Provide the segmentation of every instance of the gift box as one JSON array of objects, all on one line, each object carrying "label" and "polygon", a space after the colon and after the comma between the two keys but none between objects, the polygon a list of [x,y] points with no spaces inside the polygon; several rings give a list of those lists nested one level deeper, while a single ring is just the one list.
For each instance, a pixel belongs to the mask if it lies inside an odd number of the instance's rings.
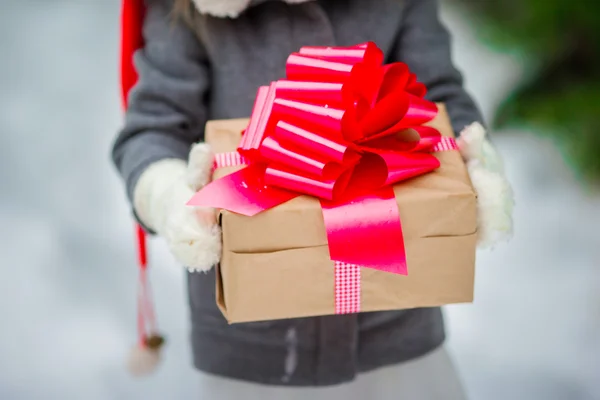
[{"label": "gift box", "polygon": [[209,121],[204,135],[216,154],[213,181],[193,197],[189,204],[218,208],[223,238],[223,254],[217,270],[217,302],[229,323],[434,306],[472,301],[477,227],[476,196],[463,161],[456,147],[450,122],[443,104],[434,104],[424,99],[425,88],[402,62],[382,66],[383,54],[373,43],[343,48],[304,48],[290,56],[286,66],[287,78],[259,88],[251,119]]},{"label": "gift box", "polygon": [[[457,150],[433,152],[441,166],[434,171],[395,185],[394,192],[402,224],[408,269],[408,275],[395,274],[366,267],[336,263],[330,257],[321,206],[315,197],[301,196],[251,217],[224,210],[220,211],[223,240],[222,262],[217,269],[217,304],[230,323],[347,313],[439,306],[454,303],[471,302],[473,298],[476,239],[476,197],[463,161]],[[248,119],[210,121],[206,126],[206,139],[217,155],[219,166],[214,173],[215,180],[244,167],[232,155],[239,144],[242,130],[248,125]],[[453,137],[453,132],[443,105],[438,105],[439,113],[428,125],[435,127],[445,137]]]}]

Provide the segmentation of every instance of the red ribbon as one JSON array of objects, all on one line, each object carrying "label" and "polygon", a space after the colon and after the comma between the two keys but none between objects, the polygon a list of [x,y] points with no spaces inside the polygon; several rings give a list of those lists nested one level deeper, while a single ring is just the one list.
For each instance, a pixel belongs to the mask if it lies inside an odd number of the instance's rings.
[{"label": "red ribbon", "polygon": [[249,124],[239,145],[238,152],[248,163],[248,167],[212,182],[201,190],[190,200],[189,205],[219,208],[250,216],[274,207],[303,194],[318,197],[321,201],[331,260],[402,274],[407,274],[405,249],[400,219],[392,185],[439,168],[439,161],[430,153],[440,140],[440,132],[423,124],[433,119],[437,113],[437,105],[424,99],[426,89],[402,62],[382,65],[383,53],[372,43],[349,47],[305,47],[289,56],[286,66],[287,79],[277,81],[259,89]]}]

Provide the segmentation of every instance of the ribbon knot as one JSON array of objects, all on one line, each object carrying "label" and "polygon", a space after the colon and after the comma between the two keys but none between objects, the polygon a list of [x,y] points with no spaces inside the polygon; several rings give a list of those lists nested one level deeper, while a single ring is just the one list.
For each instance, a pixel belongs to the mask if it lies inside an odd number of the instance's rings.
[{"label": "ribbon knot", "polygon": [[[287,63],[287,79],[278,81],[259,89],[250,123],[243,136],[238,150],[247,159],[264,167],[264,184],[332,201],[356,195],[358,191],[372,190],[427,172],[439,166],[437,159],[428,153],[441,137],[436,130],[421,125],[436,116],[437,108],[434,104],[423,99],[425,88],[402,62],[382,66],[382,53],[374,44],[369,43],[349,48],[329,48],[307,47],[289,56]],[[410,140],[403,133],[410,129],[418,135]]]}]

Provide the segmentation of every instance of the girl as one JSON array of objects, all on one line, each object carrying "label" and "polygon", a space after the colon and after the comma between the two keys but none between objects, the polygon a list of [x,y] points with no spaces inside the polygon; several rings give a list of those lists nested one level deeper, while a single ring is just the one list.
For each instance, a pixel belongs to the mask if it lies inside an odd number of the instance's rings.
[{"label": "girl", "polygon": [[[212,159],[210,149],[202,143],[205,121],[249,116],[257,87],[284,76],[286,56],[303,46],[348,46],[373,40],[385,53],[387,62],[404,61],[427,87],[430,101],[445,102],[457,136],[464,130],[462,143],[476,143],[469,151],[476,165],[495,163],[493,148],[486,142],[484,148],[480,112],[462,86],[462,78],[451,62],[449,34],[439,21],[437,0],[146,0],[143,27],[144,46],[134,55],[135,65],[139,78],[129,95],[125,124],[113,147],[113,160],[124,180],[135,216],[145,229],[165,238],[174,256],[188,268],[189,303],[191,310],[194,367],[203,372],[203,393],[212,398],[228,398],[243,389],[244,398],[304,398],[309,390],[311,396],[358,398],[464,399],[456,373],[443,348],[444,332],[441,309],[430,308],[228,325],[215,305],[214,265],[220,260],[220,233],[212,210],[192,209],[184,205],[194,192],[208,182]],[[354,381],[353,384],[332,388],[290,390],[273,386],[329,386]],[[489,154],[486,160],[481,155],[481,148]]]}]

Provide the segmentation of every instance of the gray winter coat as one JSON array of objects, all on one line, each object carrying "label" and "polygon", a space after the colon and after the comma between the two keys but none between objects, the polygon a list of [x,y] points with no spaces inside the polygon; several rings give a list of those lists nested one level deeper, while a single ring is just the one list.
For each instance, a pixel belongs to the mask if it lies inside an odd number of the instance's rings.
[{"label": "gray winter coat", "polygon": [[[134,56],[140,79],[130,94],[125,124],[114,145],[113,160],[124,180],[130,201],[138,178],[151,163],[166,158],[186,159],[192,143],[203,140],[203,129],[207,120],[245,117],[250,114],[257,87],[283,77],[286,57],[304,45],[346,46],[373,40],[385,53],[387,62],[404,61],[427,87],[429,100],[445,102],[456,133],[469,124],[482,119],[473,101],[463,88],[461,76],[451,62],[449,34],[439,21],[437,0],[321,0],[292,5],[277,1],[259,1],[235,19],[198,16],[192,28],[181,21],[174,21],[171,13],[172,3],[167,0],[149,0],[144,27],[145,47]],[[214,273],[188,275],[189,303],[191,308],[193,357],[195,366],[202,371],[245,380],[278,385],[329,385],[351,380],[359,373],[421,356],[439,346],[445,338],[440,308],[420,309],[228,325],[215,305]]]}]

